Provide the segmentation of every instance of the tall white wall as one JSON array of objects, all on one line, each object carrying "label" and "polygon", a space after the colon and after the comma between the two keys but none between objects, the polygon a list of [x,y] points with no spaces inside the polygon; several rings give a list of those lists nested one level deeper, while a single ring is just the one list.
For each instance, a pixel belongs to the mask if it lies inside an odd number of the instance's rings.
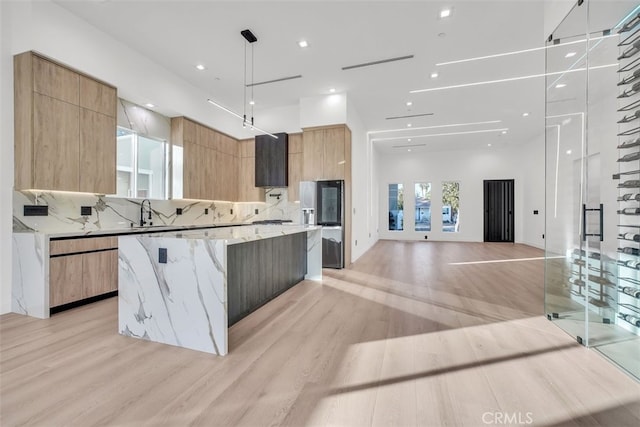
[{"label": "tall white wall", "polygon": [[351,157],[352,173],[352,261],[355,261],[371,247],[377,240],[374,220],[377,216],[377,209],[373,208],[371,201],[372,190],[371,179],[373,158],[372,152],[364,126],[358,114],[351,104],[347,104],[347,124],[352,133],[352,153]]},{"label": "tall white wall", "polygon": [[[381,239],[424,240],[424,234],[428,235],[429,240],[444,241],[483,241],[483,181],[489,179],[515,179],[515,241],[540,246],[540,242],[533,237],[543,222],[544,180],[534,179],[530,181],[526,175],[529,170],[544,169],[543,156],[544,146],[532,148],[521,144],[501,149],[492,149],[487,147],[477,150],[430,152],[377,153],[378,183],[378,210],[379,234]],[[442,232],[442,216],[438,214],[442,197],[441,186],[444,181],[460,181],[460,228],[458,233]],[[416,182],[432,182],[432,230],[428,232],[413,232],[414,214],[413,187]],[[388,184],[402,183],[405,187],[404,232],[388,231]],[[534,152],[538,155],[534,157],[526,155],[528,151]],[[534,217],[532,209],[539,209],[539,214]],[[535,199],[529,196],[535,194]]]},{"label": "tall white wall", "polygon": [[13,78],[12,55],[11,51],[12,39],[11,23],[12,13],[6,2],[0,2],[0,154],[0,199],[3,203],[0,203],[0,313],[8,313],[11,309],[11,291],[12,263],[11,259],[12,249],[12,207],[13,163]]}]

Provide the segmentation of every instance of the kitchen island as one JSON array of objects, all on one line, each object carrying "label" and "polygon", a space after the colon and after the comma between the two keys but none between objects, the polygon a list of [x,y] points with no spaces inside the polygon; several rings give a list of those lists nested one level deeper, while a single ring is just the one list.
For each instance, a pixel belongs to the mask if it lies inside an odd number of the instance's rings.
[{"label": "kitchen island", "polygon": [[221,355],[228,353],[228,327],[249,313],[303,279],[319,280],[323,276],[320,227],[289,225],[260,225],[127,236],[120,236],[118,244],[118,304],[119,332],[124,335]]}]

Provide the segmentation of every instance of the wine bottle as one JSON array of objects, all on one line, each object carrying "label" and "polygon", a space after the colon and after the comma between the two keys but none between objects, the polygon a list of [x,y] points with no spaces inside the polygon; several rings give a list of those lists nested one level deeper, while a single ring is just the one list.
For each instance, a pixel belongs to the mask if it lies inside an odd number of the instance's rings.
[{"label": "wine bottle", "polygon": [[637,289],[632,287],[626,286],[621,288],[622,292],[635,298],[640,298],[640,290]]},{"label": "wine bottle", "polygon": [[630,233],[624,233],[623,238],[626,240],[636,241],[636,242],[640,241],[640,234]]},{"label": "wine bottle", "polygon": [[635,255],[640,255],[640,249],[636,248],[628,247],[624,247],[626,248],[622,248],[621,251],[626,254]]},{"label": "wine bottle", "polygon": [[621,210],[616,211],[620,214],[640,214],[640,208],[625,208]]},{"label": "wine bottle", "polygon": [[625,320],[630,323],[634,324],[635,326],[640,327],[640,318],[639,318],[636,316],[624,313],[620,313],[620,316]]},{"label": "wine bottle", "polygon": [[625,201],[635,200],[640,201],[640,193],[627,193],[622,196],[622,200]]}]

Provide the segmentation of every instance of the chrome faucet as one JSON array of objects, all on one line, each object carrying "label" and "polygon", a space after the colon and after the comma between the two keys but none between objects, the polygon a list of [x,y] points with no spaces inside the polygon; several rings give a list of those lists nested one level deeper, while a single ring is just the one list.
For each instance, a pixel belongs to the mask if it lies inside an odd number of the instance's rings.
[{"label": "chrome faucet", "polygon": [[149,226],[153,225],[152,220],[151,222],[152,216],[151,203],[149,199],[144,199],[141,204],[140,207],[140,218],[139,223],[142,228],[143,226],[147,225],[147,221],[145,219],[145,202],[147,207],[146,211],[148,212],[148,224]]}]

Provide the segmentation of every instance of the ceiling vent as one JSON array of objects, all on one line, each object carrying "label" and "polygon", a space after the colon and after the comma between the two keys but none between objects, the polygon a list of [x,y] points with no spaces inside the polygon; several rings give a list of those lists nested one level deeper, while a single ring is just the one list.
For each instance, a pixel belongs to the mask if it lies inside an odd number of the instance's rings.
[{"label": "ceiling vent", "polygon": [[301,75],[296,75],[294,76],[290,76],[271,80],[253,83],[247,84],[246,87],[249,87],[262,85],[274,83],[284,81],[296,79],[304,77]]},{"label": "ceiling vent", "polygon": [[435,114],[433,113],[424,113],[422,114],[418,114],[399,116],[394,116],[385,118],[386,120],[390,120],[408,118],[413,118],[417,117],[430,116]]},{"label": "ceiling vent", "polygon": [[347,70],[364,67],[387,63],[397,61],[409,59],[413,59],[414,55],[406,55],[408,56],[404,56],[386,59],[375,61],[359,64],[342,67],[342,70]]},{"label": "ceiling vent", "polygon": [[391,146],[394,148],[407,148],[422,147],[427,145],[425,144],[409,144],[405,145],[397,145]]}]

